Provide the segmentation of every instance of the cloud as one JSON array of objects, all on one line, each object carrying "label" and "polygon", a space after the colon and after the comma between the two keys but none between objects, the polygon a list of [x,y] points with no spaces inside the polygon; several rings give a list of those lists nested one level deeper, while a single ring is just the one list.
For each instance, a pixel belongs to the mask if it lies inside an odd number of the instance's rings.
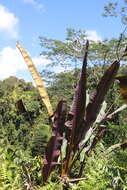
[{"label": "cloud", "polygon": [[[23,71],[28,70],[28,69],[25,62],[24,61],[21,54],[20,54],[19,50],[15,48],[16,49],[14,49],[9,46],[5,47],[4,46],[3,50],[0,51],[0,79],[4,79],[10,76],[17,76],[18,78],[17,74],[19,71]],[[32,59],[36,66],[40,66],[40,65],[44,66],[52,62],[49,61],[51,60],[46,59],[46,58],[42,56],[40,57],[33,57]]]},{"label": "cloud", "polygon": [[24,3],[30,4],[34,6],[39,9],[43,9],[44,8],[43,4],[38,3],[36,0],[24,0]]},{"label": "cloud", "polygon": [[88,30],[86,31],[87,39],[92,40],[96,42],[98,41],[102,41],[101,35],[100,37],[95,30]]},{"label": "cloud", "polygon": [[52,63],[51,62],[51,61],[45,57],[43,56],[39,56],[41,57],[33,57],[33,59],[32,59],[35,65],[38,66],[42,65],[45,66]]},{"label": "cloud", "polygon": [[4,6],[0,4],[0,19],[1,17],[0,22],[0,32],[4,32],[8,34],[9,36],[9,37],[13,38],[17,38],[18,37],[17,26],[19,21],[18,19],[13,13],[9,12],[9,10],[4,7]]}]

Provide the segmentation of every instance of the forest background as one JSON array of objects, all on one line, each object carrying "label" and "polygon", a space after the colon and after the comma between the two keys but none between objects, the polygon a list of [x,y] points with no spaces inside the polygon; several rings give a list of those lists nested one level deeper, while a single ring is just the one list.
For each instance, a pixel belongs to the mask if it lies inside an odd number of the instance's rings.
[{"label": "forest background", "polygon": [[[57,171],[54,172],[48,184],[44,188],[41,173],[42,161],[46,145],[50,137],[51,130],[46,109],[42,102],[39,94],[36,88],[32,83],[27,82],[12,76],[0,82],[0,154],[1,152],[0,159],[1,163],[0,172],[0,190],[9,189],[27,189],[31,190],[36,189],[63,189],[57,177]],[[75,87],[78,80],[87,37],[85,30],[78,30],[69,28],[67,31],[67,35],[65,41],[50,39],[47,37],[39,37],[42,49],[41,53],[50,59],[52,64],[44,70],[41,70],[40,73],[45,80],[50,100],[54,110],[61,99],[68,101],[68,110],[71,105]],[[106,123],[107,127],[104,136],[97,145],[95,150],[92,155],[87,164],[84,173],[86,179],[69,188],[72,189],[84,189],[89,190],[93,188],[96,190],[107,189],[122,190],[127,189],[127,163],[126,165],[127,156],[126,147],[113,150],[104,157],[104,153],[108,150],[112,150],[111,146],[124,142],[127,138],[127,129],[126,131],[127,120],[126,116],[127,110],[125,110],[120,113],[116,114],[113,118]],[[115,38],[97,42],[90,40],[89,56],[87,73],[88,75],[88,79],[87,86],[89,93],[94,92],[98,82],[107,68],[112,62],[120,57],[121,53],[126,48],[126,1],[124,1],[124,5],[119,7],[119,3],[109,3],[104,9],[104,16],[120,16],[122,22],[125,26],[125,30],[121,33],[119,39]],[[117,82],[114,82],[106,98],[107,106],[106,110],[112,112],[124,104],[120,95]],[[17,109],[17,101],[22,99],[27,111],[28,112],[22,113]],[[126,75],[126,58],[122,63],[118,75]],[[58,73],[54,73],[51,68],[56,65],[62,66],[64,72]]]}]

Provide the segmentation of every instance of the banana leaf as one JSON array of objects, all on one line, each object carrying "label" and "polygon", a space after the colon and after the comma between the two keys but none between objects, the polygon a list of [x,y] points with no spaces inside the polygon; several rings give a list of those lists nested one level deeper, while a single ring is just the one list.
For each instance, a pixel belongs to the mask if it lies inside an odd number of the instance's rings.
[{"label": "banana leaf", "polygon": [[68,144],[67,148],[65,161],[63,165],[62,172],[61,176],[67,176],[68,174],[69,162],[71,158],[71,154],[74,150],[74,154],[75,153],[79,145],[78,143],[81,135],[82,128],[82,124],[84,120],[85,111],[86,107],[86,77],[87,73],[86,72],[87,63],[87,59],[89,43],[88,40],[86,44],[86,49],[81,72],[79,81],[78,82],[73,100],[73,101],[70,113],[69,113],[67,122],[65,123],[66,129],[65,127],[66,137],[67,141],[68,139]]},{"label": "banana leaf", "polygon": [[115,61],[106,71],[100,81],[97,87],[96,91],[91,97],[88,105],[86,109],[86,115],[84,125],[84,129],[82,133],[82,139],[83,139],[86,133],[92,125],[96,120],[98,114],[100,110],[102,104],[104,100],[105,96],[107,93],[111,85],[114,81],[120,65],[119,61]]},{"label": "banana leaf", "polygon": [[70,139],[72,146],[78,145],[77,144],[77,142],[80,137],[79,136],[81,135],[82,123],[84,119],[86,104],[86,75],[87,59],[89,43],[87,40],[86,47],[85,55],[84,57],[82,69],[81,71],[80,78],[77,85],[73,101],[70,113],[69,114],[69,118],[65,125],[70,129],[70,133],[66,133],[67,139],[71,138]]},{"label": "banana leaf", "polygon": [[49,176],[54,169],[58,164],[58,158],[60,154],[63,139],[64,125],[66,117],[67,108],[66,103],[65,101],[60,101],[58,104],[57,108],[53,116],[53,121],[52,119],[53,125],[52,131],[53,129],[52,135],[50,139],[46,148],[45,155],[44,164],[42,172],[43,179],[44,183],[46,182]]},{"label": "banana leaf", "polygon": [[21,53],[25,61],[32,76],[34,80],[39,92],[43,102],[45,105],[48,112],[49,116],[52,116],[53,113],[51,104],[47,93],[46,89],[44,85],[44,83],[41,77],[35,67],[32,60],[28,54],[22,46],[18,43],[16,45],[17,47]]}]

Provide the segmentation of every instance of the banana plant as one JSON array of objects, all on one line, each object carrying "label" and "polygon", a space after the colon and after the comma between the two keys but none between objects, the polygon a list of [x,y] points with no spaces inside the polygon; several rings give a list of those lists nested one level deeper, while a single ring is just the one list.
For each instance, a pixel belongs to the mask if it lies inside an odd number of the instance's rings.
[{"label": "banana plant", "polygon": [[[94,149],[99,140],[103,137],[106,129],[105,122],[109,119],[115,114],[121,111],[127,107],[126,105],[122,106],[114,112],[106,114],[105,112],[107,103],[104,101],[106,95],[112,84],[116,79],[119,80],[116,76],[118,72],[120,65],[120,60],[114,61],[105,72],[98,85],[97,86],[96,90],[93,94],[89,96],[87,92],[87,64],[88,50],[89,44],[87,40],[85,54],[82,68],[79,80],[76,88],[74,97],[71,109],[65,119],[65,114],[64,117],[65,123],[61,125],[59,121],[55,129],[56,134],[62,126],[63,130],[60,137],[57,135],[54,136],[54,131],[51,138],[49,142],[51,142],[51,139],[54,138],[56,139],[56,145],[50,143],[46,148],[45,156],[44,165],[42,173],[44,182],[47,182],[48,178],[55,167],[60,167],[59,162],[59,155],[61,159],[61,168],[60,168],[61,174],[60,174],[62,179],[70,180],[71,172],[77,160],[81,161],[80,162],[79,175],[76,177],[81,177],[83,172],[84,164],[86,161],[86,157],[89,157],[91,153]],[[59,119],[55,117],[52,125]],[[57,108],[58,116],[62,112]],[[64,144],[58,142],[58,138],[62,140]],[[62,153],[63,147],[64,145],[64,153]],[[79,159],[83,156],[83,159]],[[65,138],[64,141],[63,137]],[[89,98],[89,103],[88,101]],[[59,103],[58,106],[59,108]]]},{"label": "banana plant", "polygon": [[[21,46],[19,43],[17,45],[23,56],[33,77],[36,82],[37,86],[43,101],[44,102],[50,117],[52,114],[52,123],[51,121],[52,129],[52,134],[50,139],[45,150],[44,162],[42,172],[43,182],[46,183],[49,177],[55,168],[58,168],[60,172],[60,176],[64,182],[70,181],[74,181],[71,178],[72,171],[77,161],[81,162],[80,163],[79,168],[79,173],[76,177],[81,179],[83,171],[87,159],[95,148],[98,141],[102,138],[104,134],[106,129],[105,122],[114,116],[113,115],[121,111],[127,107],[126,105],[124,105],[112,113],[105,113],[107,103],[105,101],[105,97],[112,84],[115,80],[119,80],[121,83],[121,78],[118,78],[117,75],[120,65],[120,59],[113,62],[105,72],[97,86],[96,90],[93,94],[89,95],[87,91],[87,67],[88,57],[89,43],[87,40],[84,58],[80,76],[75,92],[71,108],[69,112],[67,112],[67,103],[62,99],[58,104],[55,112],[53,113],[49,99],[45,88],[42,80],[38,74],[36,69],[31,59],[25,50]],[[127,53],[126,49],[122,56],[125,57]]]}]

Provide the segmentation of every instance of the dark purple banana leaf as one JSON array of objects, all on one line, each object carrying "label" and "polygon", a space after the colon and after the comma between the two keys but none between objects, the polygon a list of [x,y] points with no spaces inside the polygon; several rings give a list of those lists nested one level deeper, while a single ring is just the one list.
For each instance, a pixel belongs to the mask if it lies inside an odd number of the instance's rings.
[{"label": "dark purple banana leaf", "polygon": [[86,50],[83,62],[82,70],[80,76],[80,78],[77,85],[73,101],[70,113],[69,112],[69,117],[70,117],[66,123],[65,124],[68,129],[70,129],[70,133],[67,133],[67,139],[70,139],[74,147],[78,139],[81,133],[80,133],[82,125],[82,123],[84,119],[86,104],[86,72],[87,62],[88,48],[89,44],[87,40],[86,46]]},{"label": "dark purple banana leaf", "polygon": [[90,101],[86,109],[86,115],[85,122],[86,120],[85,124],[86,123],[84,127],[84,132],[85,134],[95,121],[100,110],[102,104],[104,100],[105,96],[107,93],[111,85],[115,79],[115,77],[118,71],[120,64],[118,61],[115,61],[107,70],[104,74],[99,83],[97,87],[96,91],[92,96],[90,99]]},{"label": "dark purple banana leaf", "polygon": [[44,183],[46,182],[50,174],[57,165],[58,158],[60,154],[61,147],[63,139],[64,125],[66,117],[67,108],[66,103],[65,101],[60,101],[58,104],[58,105],[53,117],[53,126],[52,131],[53,129],[52,136],[49,141],[45,151],[45,155],[44,164],[42,172],[43,179]]}]

